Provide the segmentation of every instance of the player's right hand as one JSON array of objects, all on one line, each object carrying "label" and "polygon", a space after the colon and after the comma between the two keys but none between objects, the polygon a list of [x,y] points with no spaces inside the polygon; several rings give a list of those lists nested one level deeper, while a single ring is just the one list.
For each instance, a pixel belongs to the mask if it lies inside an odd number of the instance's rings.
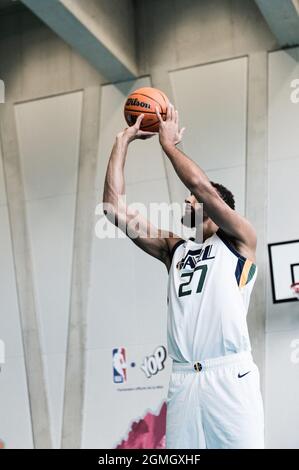
[{"label": "player's right hand", "polygon": [[142,115],[139,115],[134,125],[129,127],[125,129],[116,136],[120,138],[127,140],[128,144],[134,140],[139,139],[145,140],[150,138],[158,134],[157,132],[153,132],[145,131],[140,130],[140,127],[144,114],[140,114]]},{"label": "player's right hand", "polygon": [[160,122],[159,127],[159,137],[160,143],[164,148],[168,145],[174,146],[180,143],[182,140],[185,128],[180,129],[179,124],[179,116],[178,112],[170,102],[167,107],[166,120],[162,119],[161,115],[159,111],[158,107],[156,107],[156,113],[158,118]]}]

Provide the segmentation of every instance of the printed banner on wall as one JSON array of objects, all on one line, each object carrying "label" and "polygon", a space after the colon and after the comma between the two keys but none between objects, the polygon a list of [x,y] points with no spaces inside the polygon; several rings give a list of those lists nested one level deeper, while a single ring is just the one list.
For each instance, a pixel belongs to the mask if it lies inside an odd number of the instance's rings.
[{"label": "printed banner on wall", "polygon": [[155,449],[165,448],[166,415],[166,401],[169,379],[169,371],[171,363],[165,345],[156,345],[132,346],[123,345],[104,350],[87,351],[87,370],[83,448]]}]

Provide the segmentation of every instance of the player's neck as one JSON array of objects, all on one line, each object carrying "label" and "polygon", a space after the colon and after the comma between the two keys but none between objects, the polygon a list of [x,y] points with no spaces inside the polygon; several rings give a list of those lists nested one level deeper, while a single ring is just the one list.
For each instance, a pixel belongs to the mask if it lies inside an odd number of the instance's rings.
[{"label": "player's neck", "polygon": [[202,243],[207,239],[211,237],[218,230],[218,226],[210,219],[207,219],[207,220],[203,222],[203,224],[198,227],[197,227],[195,235],[195,243]]}]

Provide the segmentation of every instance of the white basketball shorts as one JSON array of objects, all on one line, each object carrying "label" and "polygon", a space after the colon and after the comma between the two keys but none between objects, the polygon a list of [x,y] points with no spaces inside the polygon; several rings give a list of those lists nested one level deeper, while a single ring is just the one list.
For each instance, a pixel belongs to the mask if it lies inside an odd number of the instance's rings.
[{"label": "white basketball shorts", "polygon": [[166,439],[166,449],[241,449],[264,448],[264,421],[263,404],[260,389],[259,372],[250,352],[245,352],[191,363],[179,363],[173,362],[167,400]]}]

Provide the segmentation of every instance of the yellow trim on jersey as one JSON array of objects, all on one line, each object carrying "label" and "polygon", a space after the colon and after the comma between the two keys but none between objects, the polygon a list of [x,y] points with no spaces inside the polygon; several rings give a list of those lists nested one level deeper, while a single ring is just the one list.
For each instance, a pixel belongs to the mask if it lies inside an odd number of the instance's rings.
[{"label": "yellow trim on jersey", "polygon": [[245,263],[244,264],[240,278],[239,287],[243,287],[245,286],[247,282],[250,269],[253,264],[250,260],[246,259]]}]

